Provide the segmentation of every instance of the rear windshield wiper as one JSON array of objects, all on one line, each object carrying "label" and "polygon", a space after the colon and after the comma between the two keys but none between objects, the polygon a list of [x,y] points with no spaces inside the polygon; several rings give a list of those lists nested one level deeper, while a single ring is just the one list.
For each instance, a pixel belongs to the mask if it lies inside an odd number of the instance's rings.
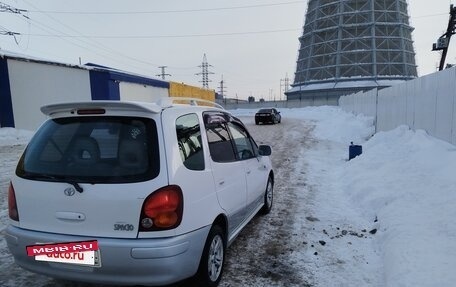
[{"label": "rear windshield wiper", "polygon": [[25,176],[31,179],[48,179],[57,182],[64,182],[70,184],[80,193],[84,192],[83,191],[83,188],[75,181],[66,179],[62,177],[52,176],[53,175],[37,174],[29,174],[31,173],[25,175]]},{"label": "rear windshield wiper", "polygon": [[65,182],[70,184],[73,185],[76,190],[80,193],[81,193],[83,192],[83,188],[76,182],[74,181],[64,180]]}]

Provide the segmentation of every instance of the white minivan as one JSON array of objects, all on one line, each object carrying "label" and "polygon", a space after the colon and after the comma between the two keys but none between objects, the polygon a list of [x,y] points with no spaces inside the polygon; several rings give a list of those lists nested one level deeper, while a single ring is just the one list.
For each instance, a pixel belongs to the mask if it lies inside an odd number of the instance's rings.
[{"label": "white minivan", "polygon": [[99,101],[55,104],[42,107],[41,111],[49,117],[34,135],[19,161],[8,191],[9,221],[5,236],[8,246],[17,264],[30,271],[58,278],[86,282],[125,285],[166,285],[191,277],[196,278],[201,286],[217,286],[221,279],[226,249],[247,223],[259,212],[268,213],[272,207],[274,176],[270,160],[271,148],[266,145],[257,145],[241,121],[222,108],[195,104],[176,104],[170,97],[156,103],[146,103],[111,101]]}]

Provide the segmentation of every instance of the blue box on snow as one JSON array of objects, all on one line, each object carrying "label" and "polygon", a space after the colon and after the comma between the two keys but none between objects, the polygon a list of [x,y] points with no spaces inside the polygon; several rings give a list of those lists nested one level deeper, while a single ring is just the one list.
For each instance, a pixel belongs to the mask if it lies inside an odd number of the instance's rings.
[{"label": "blue box on snow", "polygon": [[349,147],[349,160],[350,160],[362,154],[362,146],[360,145],[354,145],[352,141],[351,144]]}]

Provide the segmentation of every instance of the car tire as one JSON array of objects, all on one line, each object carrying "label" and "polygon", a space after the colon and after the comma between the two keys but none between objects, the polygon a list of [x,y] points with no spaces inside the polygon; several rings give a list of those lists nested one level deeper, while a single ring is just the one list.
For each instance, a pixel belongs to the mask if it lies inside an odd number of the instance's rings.
[{"label": "car tire", "polygon": [[259,121],[255,121],[255,124],[258,125],[259,125]]},{"label": "car tire", "polygon": [[274,187],[273,181],[271,177],[269,177],[268,180],[265,192],[264,199],[264,204],[261,210],[260,211],[262,215],[267,214],[271,211],[273,203],[273,185]]},{"label": "car tire", "polygon": [[217,287],[222,277],[225,258],[226,244],[225,238],[223,230],[220,226],[214,225],[211,229],[208,235],[202,255],[198,272],[197,276],[198,286],[213,287]]}]

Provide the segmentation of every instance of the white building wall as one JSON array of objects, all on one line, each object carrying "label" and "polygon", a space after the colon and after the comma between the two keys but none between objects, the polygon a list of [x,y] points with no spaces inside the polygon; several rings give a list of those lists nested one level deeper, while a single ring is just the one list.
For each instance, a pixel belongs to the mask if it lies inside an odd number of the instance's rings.
[{"label": "white building wall", "polygon": [[413,128],[418,129],[422,129],[426,130],[430,134],[435,134],[436,104],[436,94],[437,86],[434,84],[435,80],[430,76],[427,77],[423,77],[416,81],[415,85],[416,84],[419,89],[416,94],[415,111],[415,123]]},{"label": "white building wall", "polygon": [[40,107],[47,104],[60,102],[81,101],[91,101],[91,95],[89,71],[85,70],[47,64],[21,61],[8,59],[8,69],[15,127],[19,129],[36,130],[39,125],[45,120],[45,116],[40,112]]},{"label": "white building wall", "polygon": [[417,82],[413,81],[405,82],[406,88],[407,86],[406,91],[407,91],[405,95],[406,99],[406,122],[405,124],[409,126],[409,127],[414,127],[415,125],[416,100],[417,96],[420,92],[420,88],[418,84],[418,80],[416,80]]},{"label": "white building wall", "polygon": [[377,105],[372,99],[372,92],[360,93],[340,98],[339,104],[342,109],[356,113],[362,113],[366,115],[372,115],[374,108],[377,112],[375,117],[376,127],[376,131],[385,131],[393,129],[400,125],[407,125],[413,129],[422,129],[433,136],[456,145],[456,66],[433,74],[422,77],[378,91]]},{"label": "white building wall", "polygon": [[159,99],[163,97],[168,97],[169,93],[167,88],[163,88],[144,85],[140,84],[125,82],[119,82],[120,98],[121,101],[136,101],[151,102],[155,102]]},{"label": "white building wall", "polygon": [[451,123],[452,121],[451,142],[454,144],[456,144],[456,95],[454,95],[453,100],[453,107],[452,118]]},{"label": "white building wall", "polygon": [[[376,117],[377,113],[376,109],[377,93],[377,88],[372,90],[364,93],[364,98],[363,96],[360,101],[355,101],[361,103],[361,105],[357,105],[357,107],[358,113],[362,113],[366,116]],[[359,93],[359,95],[363,94],[363,93]]]},{"label": "white building wall", "polygon": [[456,89],[456,70],[452,69],[445,73],[441,73],[439,77],[435,77],[437,86],[435,94],[436,100],[435,136],[441,139],[446,141],[451,142],[452,138],[453,119],[454,107],[454,101]]},{"label": "white building wall", "polygon": [[377,131],[384,131],[393,129],[399,124],[406,124],[406,98],[399,95],[403,95],[405,88],[401,85],[397,85],[390,88],[384,89],[378,91],[378,102],[377,127]]},{"label": "white building wall", "polygon": [[377,88],[367,92],[360,92],[342,97],[339,100],[339,106],[344,110],[348,112],[353,112],[357,114],[364,114],[365,116],[376,117],[377,113],[376,107],[377,95]]}]

